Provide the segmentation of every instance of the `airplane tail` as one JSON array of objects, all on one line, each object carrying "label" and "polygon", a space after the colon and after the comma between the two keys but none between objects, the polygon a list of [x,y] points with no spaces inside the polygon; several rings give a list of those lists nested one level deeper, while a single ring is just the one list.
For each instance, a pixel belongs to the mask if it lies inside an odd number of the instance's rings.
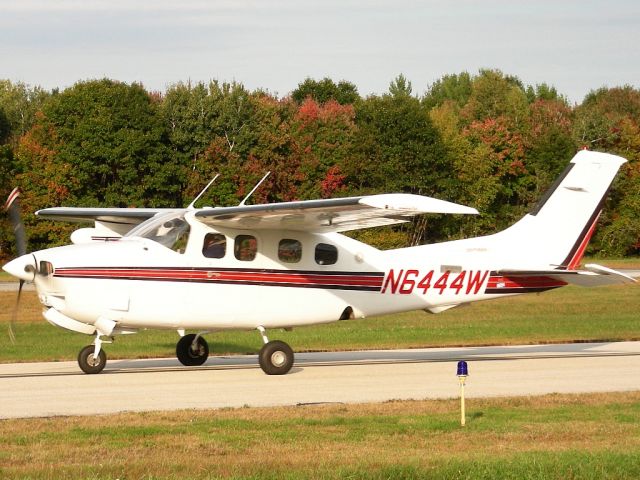
[{"label": "airplane tail", "polygon": [[609,154],[583,150],[576,154],[565,170],[542,198],[534,210],[512,226],[501,232],[491,236],[495,246],[515,253],[518,258],[510,258],[514,265],[529,265],[536,268],[545,267],[562,270],[575,270],[579,265],[596,225],[612,182],[620,167],[627,161],[623,158]]}]

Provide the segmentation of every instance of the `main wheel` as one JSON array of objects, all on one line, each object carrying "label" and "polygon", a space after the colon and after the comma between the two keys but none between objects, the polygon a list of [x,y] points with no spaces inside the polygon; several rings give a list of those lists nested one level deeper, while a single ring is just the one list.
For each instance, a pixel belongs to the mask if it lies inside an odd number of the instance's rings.
[{"label": "main wheel", "polygon": [[94,358],[95,345],[89,345],[80,350],[77,361],[80,367],[83,372],[89,374],[96,374],[101,372],[104,368],[106,364],[107,358],[105,351],[101,349],[97,358]]},{"label": "main wheel", "polygon": [[259,363],[262,370],[269,375],[282,375],[289,372],[294,362],[294,354],[290,346],[284,342],[280,341],[271,341],[263,345],[259,353]]},{"label": "main wheel", "polygon": [[177,342],[176,349],[176,356],[181,363],[186,366],[198,366],[205,363],[209,354],[209,348],[206,340],[202,337],[198,337],[198,341],[194,347],[193,342],[196,336],[195,334],[189,334],[184,336]]}]

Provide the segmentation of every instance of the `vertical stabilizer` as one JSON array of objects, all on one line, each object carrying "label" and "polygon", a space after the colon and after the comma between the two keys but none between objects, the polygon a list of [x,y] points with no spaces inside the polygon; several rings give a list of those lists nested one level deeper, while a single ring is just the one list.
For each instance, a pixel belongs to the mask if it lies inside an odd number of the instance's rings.
[{"label": "vertical stabilizer", "polygon": [[510,257],[511,262],[538,266],[547,265],[552,267],[572,270],[577,268],[595,228],[611,184],[621,165],[626,162],[625,158],[608,154],[583,150],[576,154],[566,169],[544,196],[533,211],[511,227],[493,236],[492,240],[507,251],[516,252],[517,258]]}]

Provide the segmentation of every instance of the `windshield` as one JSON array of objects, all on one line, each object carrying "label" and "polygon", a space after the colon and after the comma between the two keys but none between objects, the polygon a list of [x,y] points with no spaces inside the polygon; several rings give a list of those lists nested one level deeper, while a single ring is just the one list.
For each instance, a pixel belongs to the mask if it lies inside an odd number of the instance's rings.
[{"label": "windshield", "polygon": [[126,234],[124,238],[137,237],[145,238],[156,242],[179,253],[184,253],[189,235],[190,227],[184,218],[185,211],[174,211],[150,218],[133,229]]}]

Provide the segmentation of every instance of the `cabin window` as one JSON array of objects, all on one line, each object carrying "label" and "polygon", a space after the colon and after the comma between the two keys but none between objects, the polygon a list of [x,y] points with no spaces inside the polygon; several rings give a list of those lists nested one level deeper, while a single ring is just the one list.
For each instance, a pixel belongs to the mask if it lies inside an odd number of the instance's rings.
[{"label": "cabin window", "polygon": [[278,252],[278,257],[282,262],[289,263],[297,263],[301,260],[302,254],[302,245],[300,241],[293,239],[283,239],[279,241]]},{"label": "cabin window", "polygon": [[235,258],[241,261],[251,261],[255,259],[257,252],[257,240],[254,236],[248,235],[239,235],[235,237],[234,252]]},{"label": "cabin window", "polygon": [[226,253],[226,238],[224,235],[217,233],[209,233],[205,235],[202,252],[204,257],[211,258],[215,258],[219,259],[224,257]]},{"label": "cabin window", "polygon": [[336,263],[338,258],[338,252],[337,248],[333,245],[324,243],[320,243],[316,245],[315,252],[315,260],[317,264],[322,265],[331,265]]}]

